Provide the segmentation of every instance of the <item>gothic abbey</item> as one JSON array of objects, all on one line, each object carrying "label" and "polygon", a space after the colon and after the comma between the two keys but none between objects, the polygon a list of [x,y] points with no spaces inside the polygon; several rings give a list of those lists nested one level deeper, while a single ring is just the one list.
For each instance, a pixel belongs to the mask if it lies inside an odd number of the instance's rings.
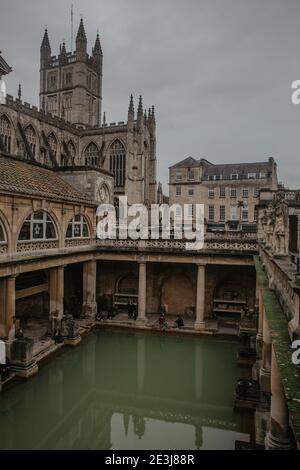
[{"label": "gothic abbey", "polygon": [[[156,202],[156,126],[154,106],[147,111],[143,109],[142,97],[140,95],[137,113],[135,116],[133,95],[130,99],[127,123],[122,122],[106,124],[105,112],[101,120],[103,61],[103,54],[98,34],[90,56],[87,51],[87,39],[82,18],[76,38],[75,52],[67,52],[65,44],[61,44],[59,56],[52,56],[50,43],[47,30],[45,31],[40,50],[40,110],[21,101],[21,92],[15,101],[9,94],[1,112],[0,131],[2,138],[2,150],[54,169],[71,184],[80,189],[97,202],[112,202],[114,195],[126,194],[130,203],[143,203],[147,205]],[[88,188],[82,173],[90,169]]]}]

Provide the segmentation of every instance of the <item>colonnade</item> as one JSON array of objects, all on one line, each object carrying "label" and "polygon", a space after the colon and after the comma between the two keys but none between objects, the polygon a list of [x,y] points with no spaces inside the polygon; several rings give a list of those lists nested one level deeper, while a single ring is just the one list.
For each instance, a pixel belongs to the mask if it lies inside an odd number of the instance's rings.
[{"label": "colonnade", "polygon": [[289,414],[283,385],[278,366],[278,360],[276,354],[275,348],[273,344],[265,308],[263,301],[262,289],[258,286],[259,314],[258,322],[257,347],[258,357],[260,361],[259,379],[260,383],[260,388],[263,395],[270,397],[270,416],[268,432],[265,441],[265,445],[267,449],[292,449],[294,446],[291,430],[289,424]]},{"label": "colonnade", "polygon": [[[196,319],[194,327],[197,330],[201,330],[205,328],[205,269],[206,265],[202,263],[197,264],[196,300],[196,307],[195,311],[196,315]],[[140,323],[145,323],[146,319],[147,291],[147,262],[143,260],[138,262],[139,266],[138,298],[138,316],[137,321]]]}]

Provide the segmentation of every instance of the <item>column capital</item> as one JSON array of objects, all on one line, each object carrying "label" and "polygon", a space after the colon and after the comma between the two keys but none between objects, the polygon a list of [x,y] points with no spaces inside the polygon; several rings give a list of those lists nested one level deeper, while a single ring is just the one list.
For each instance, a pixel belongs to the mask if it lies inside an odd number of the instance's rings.
[{"label": "column capital", "polygon": [[206,262],[196,261],[195,264],[198,268],[200,267],[204,267],[204,268],[206,267],[208,263]]}]

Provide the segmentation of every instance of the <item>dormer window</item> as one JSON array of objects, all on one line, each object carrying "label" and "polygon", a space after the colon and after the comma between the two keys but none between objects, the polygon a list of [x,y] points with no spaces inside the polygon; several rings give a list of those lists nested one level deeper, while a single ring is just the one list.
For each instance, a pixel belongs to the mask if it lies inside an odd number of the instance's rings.
[{"label": "dormer window", "polygon": [[248,173],[248,179],[256,179],[256,173]]},{"label": "dormer window", "polygon": [[232,175],[231,173],[231,180],[238,180],[239,175],[237,173],[233,173]]},{"label": "dormer window", "polygon": [[263,172],[260,173],[260,178],[265,179],[263,178],[267,178],[267,173]]},{"label": "dormer window", "polygon": [[214,181],[214,176],[213,175],[209,175],[208,177],[208,181]]}]

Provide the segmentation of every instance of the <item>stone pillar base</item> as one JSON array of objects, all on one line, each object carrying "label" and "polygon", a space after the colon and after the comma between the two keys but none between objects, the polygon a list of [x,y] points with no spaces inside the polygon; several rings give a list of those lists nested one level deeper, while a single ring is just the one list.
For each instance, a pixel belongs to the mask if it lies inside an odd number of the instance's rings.
[{"label": "stone pillar base", "polygon": [[271,431],[269,431],[265,439],[265,446],[266,450],[294,450],[295,448],[294,444],[293,443],[289,437],[285,436],[273,436]]},{"label": "stone pillar base", "polygon": [[11,367],[12,371],[19,377],[21,378],[28,379],[38,373],[39,368],[36,362],[34,360],[32,363],[25,365],[20,365],[12,364]]},{"label": "stone pillar base", "polygon": [[68,338],[64,339],[64,344],[68,346],[75,347],[81,343],[82,339],[80,335],[77,336],[73,338]]},{"label": "stone pillar base", "polygon": [[204,321],[202,322],[195,322],[194,327],[194,329],[198,331],[205,330],[205,326],[206,326]]},{"label": "stone pillar base", "polygon": [[271,393],[271,373],[270,371],[263,368],[261,368],[260,371],[260,385],[261,391],[267,393]]},{"label": "stone pillar base", "polygon": [[137,317],[136,322],[137,325],[140,326],[145,326],[146,322],[146,318],[142,317],[141,318]]}]

